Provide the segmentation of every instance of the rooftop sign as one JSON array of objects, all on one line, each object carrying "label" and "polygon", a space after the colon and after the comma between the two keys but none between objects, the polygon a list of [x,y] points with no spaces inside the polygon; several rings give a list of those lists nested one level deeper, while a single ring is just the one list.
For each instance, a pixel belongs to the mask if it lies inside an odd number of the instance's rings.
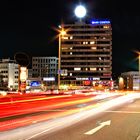
[{"label": "rooftop sign", "polygon": [[106,21],[93,21],[90,23],[95,24],[110,24],[110,21],[104,20]]}]

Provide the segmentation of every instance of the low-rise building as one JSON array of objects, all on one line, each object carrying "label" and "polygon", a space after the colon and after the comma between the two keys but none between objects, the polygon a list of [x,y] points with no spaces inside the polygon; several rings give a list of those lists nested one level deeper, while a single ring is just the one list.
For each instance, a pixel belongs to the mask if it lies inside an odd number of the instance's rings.
[{"label": "low-rise building", "polygon": [[138,71],[128,71],[130,72],[125,72],[121,74],[122,79],[123,77],[124,83],[123,81],[124,85],[123,87],[125,88],[123,89],[134,90],[140,90],[140,76]]},{"label": "low-rise building", "polygon": [[4,59],[0,60],[0,72],[1,82],[0,80],[1,87],[5,87],[17,89],[18,87],[18,77],[19,73],[18,64],[13,60],[7,59]]},{"label": "low-rise building", "polygon": [[49,86],[56,85],[57,83],[57,79],[58,63],[58,58],[56,57],[33,57],[32,60],[32,74],[33,78],[41,78],[42,81],[45,85]]}]

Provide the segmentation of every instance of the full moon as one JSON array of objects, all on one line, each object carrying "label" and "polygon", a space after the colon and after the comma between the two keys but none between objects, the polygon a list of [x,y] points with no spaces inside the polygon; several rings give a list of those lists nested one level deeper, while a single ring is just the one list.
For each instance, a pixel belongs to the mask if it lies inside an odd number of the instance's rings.
[{"label": "full moon", "polygon": [[79,18],[83,18],[86,14],[86,8],[84,6],[80,5],[76,7],[75,10],[75,15]]}]

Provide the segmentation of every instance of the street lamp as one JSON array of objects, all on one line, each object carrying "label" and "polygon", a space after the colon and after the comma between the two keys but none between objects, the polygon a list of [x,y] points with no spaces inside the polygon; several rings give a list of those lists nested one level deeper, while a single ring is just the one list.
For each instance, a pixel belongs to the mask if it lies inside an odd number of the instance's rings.
[{"label": "street lamp", "polygon": [[61,41],[63,37],[66,33],[67,32],[63,29],[62,29],[59,34],[59,45],[58,58],[58,89],[60,89],[60,82],[61,68]]}]

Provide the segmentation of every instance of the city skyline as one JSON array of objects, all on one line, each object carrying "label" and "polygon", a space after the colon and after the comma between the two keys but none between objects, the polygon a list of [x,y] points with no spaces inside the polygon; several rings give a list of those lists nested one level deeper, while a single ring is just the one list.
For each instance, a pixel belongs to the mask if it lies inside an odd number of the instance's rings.
[{"label": "city skyline", "polygon": [[[46,2],[40,1],[31,1],[29,2],[24,0],[23,3],[18,1],[13,1],[3,2],[3,6],[1,14],[1,32],[0,36],[1,42],[0,58],[7,57],[13,57],[16,52],[22,51],[26,53],[31,56],[58,56],[58,40],[53,40],[58,33],[53,29],[59,27],[57,26],[63,22],[66,23],[74,23],[77,19],[74,14],[74,9],[77,4],[79,4],[79,1],[72,1],[68,2],[65,0],[60,0],[55,2],[47,1]],[[138,63],[136,59],[137,55],[134,51],[139,51],[139,40],[138,36],[140,32],[140,28],[137,28],[140,23],[140,16],[138,15],[137,6],[136,8],[137,3],[131,3],[127,2],[127,4],[120,1],[114,2],[110,0],[105,1],[101,0],[96,0],[92,1],[89,0],[80,2],[88,8],[87,13],[86,20],[97,19],[110,19],[112,26],[113,37],[112,41],[113,55],[113,73],[119,73],[131,70],[138,70]]]}]

